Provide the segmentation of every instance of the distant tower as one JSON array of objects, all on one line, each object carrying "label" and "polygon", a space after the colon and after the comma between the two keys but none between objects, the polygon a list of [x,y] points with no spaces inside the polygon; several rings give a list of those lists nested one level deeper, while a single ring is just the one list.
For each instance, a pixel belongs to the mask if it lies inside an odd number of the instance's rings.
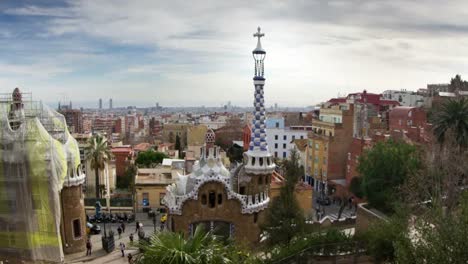
[{"label": "distant tower", "polygon": [[264,96],[264,86],[265,82],[264,73],[264,61],[266,53],[264,49],[262,48],[260,38],[265,35],[260,31],[260,27],[258,27],[258,31],[253,36],[258,38],[257,47],[252,52],[255,63],[255,74],[253,80],[255,88],[254,99],[254,107],[255,109],[253,113],[254,117],[252,127],[252,131],[251,140],[248,151],[244,153],[244,164],[246,173],[258,175],[260,174],[265,175],[269,175],[274,171],[275,165],[272,159],[272,156],[268,149],[266,138],[266,134]]},{"label": "distant tower", "polygon": [[102,107],[102,100],[100,97],[99,102],[99,108],[101,111]]},{"label": "distant tower", "polygon": [[73,109],[72,106],[72,101],[70,101],[69,104],[69,108],[70,110]]},{"label": "distant tower", "polygon": [[111,97],[109,100],[109,109],[113,109],[113,100]]}]

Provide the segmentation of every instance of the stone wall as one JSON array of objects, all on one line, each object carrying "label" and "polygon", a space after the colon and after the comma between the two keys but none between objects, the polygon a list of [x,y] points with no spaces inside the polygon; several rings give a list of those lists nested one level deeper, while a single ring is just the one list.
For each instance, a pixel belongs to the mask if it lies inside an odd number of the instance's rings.
[{"label": "stone wall", "polygon": [[[81,185],[80,186],[64,187],[61,192],[61,207],[62,216],[61,220],[62,238],[62,245],[64,249],[64,253],[68,254],[80,252],[85,252],[86,237],[87,239],[86,228],[86,218],[85,213],[84,202]],[[74,236],[73,220],[80,220],[80,236]]]},{"label": "stone wall", "polygon": [[[252,214],[241,214],[241,205],[239,201],[235,199],[228,200],[226,191],[224,187],[221,183],[213,182],[208,182],[199,188],[198,196],[198,200],[189,200],[185,202],[182,208],[183,215],[170,215],[168,226],[175,231],[184,233],[187,238],[190,224],[195,223],[209,221],[223,221],[234,224],[234,239],[238,242],[251,245],[259,241],[260,235],[260,230],[259,225],[263,220],[265,211]],[[216,202],[215,207],[211,208],[208,200],[203,205],[202,196],[205,195],[209,200],[209,192],[214,192],[216,197]],[[218,200],[218,194],[221,195],[221,204]]]},{"label": "stone wall", "polygon": [[382,213],[381,212],[376,210],[377,209],[370,209],[366,207],[368,203],[362,203],[358,205],[358,207],[356,215],[356,233],[365,232],[373,222],[385,220],[383,221],[386,221],[387,217]]}]

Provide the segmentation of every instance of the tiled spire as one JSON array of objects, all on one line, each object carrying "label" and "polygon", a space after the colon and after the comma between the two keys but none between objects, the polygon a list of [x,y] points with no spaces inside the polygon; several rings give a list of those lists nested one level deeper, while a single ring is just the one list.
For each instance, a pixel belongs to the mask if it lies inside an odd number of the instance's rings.
[{"label": "tiled spire", "polygon": [[264,59],[266,54],[265,50],[261,46],[260,38],[264,36],[264,33],[261,33],[260,27],[258,27],[257,32],[253,36],[258,38],[257,46],[252,52],[255,62],[255,75],[253,79],[255,88],[254,99],[254,117],[252,129],[251,141],[249,146],[249,150],[254,151],[268,151],[268,148],[266,140],[265,119],[264,92],[264,85],[265,81],[264,74]]}]

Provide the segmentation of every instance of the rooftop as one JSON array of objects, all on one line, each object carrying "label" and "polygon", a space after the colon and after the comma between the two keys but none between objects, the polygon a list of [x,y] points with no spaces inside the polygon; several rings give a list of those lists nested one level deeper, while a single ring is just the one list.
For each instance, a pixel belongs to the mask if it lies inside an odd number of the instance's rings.
[{"label": "rooftop", "polygon": [[154,168],[139,168],[137,174],[135,178],[135,185],[167,185],[177,182],[177,177],[172,177],[172,170],[173,169],[161,166]]}]

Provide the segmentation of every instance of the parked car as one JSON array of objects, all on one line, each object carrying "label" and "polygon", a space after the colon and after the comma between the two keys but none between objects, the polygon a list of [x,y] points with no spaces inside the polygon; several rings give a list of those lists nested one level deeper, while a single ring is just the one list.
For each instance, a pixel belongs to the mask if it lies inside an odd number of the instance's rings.
[{"label": "parked car", "polygon": [[86,230],[87,234],[93,235],[94,234],[100,234],[101,232],[100,226],[96,225],[97,224],[92,224],[88,222],[87,222],[86,226]]}]

